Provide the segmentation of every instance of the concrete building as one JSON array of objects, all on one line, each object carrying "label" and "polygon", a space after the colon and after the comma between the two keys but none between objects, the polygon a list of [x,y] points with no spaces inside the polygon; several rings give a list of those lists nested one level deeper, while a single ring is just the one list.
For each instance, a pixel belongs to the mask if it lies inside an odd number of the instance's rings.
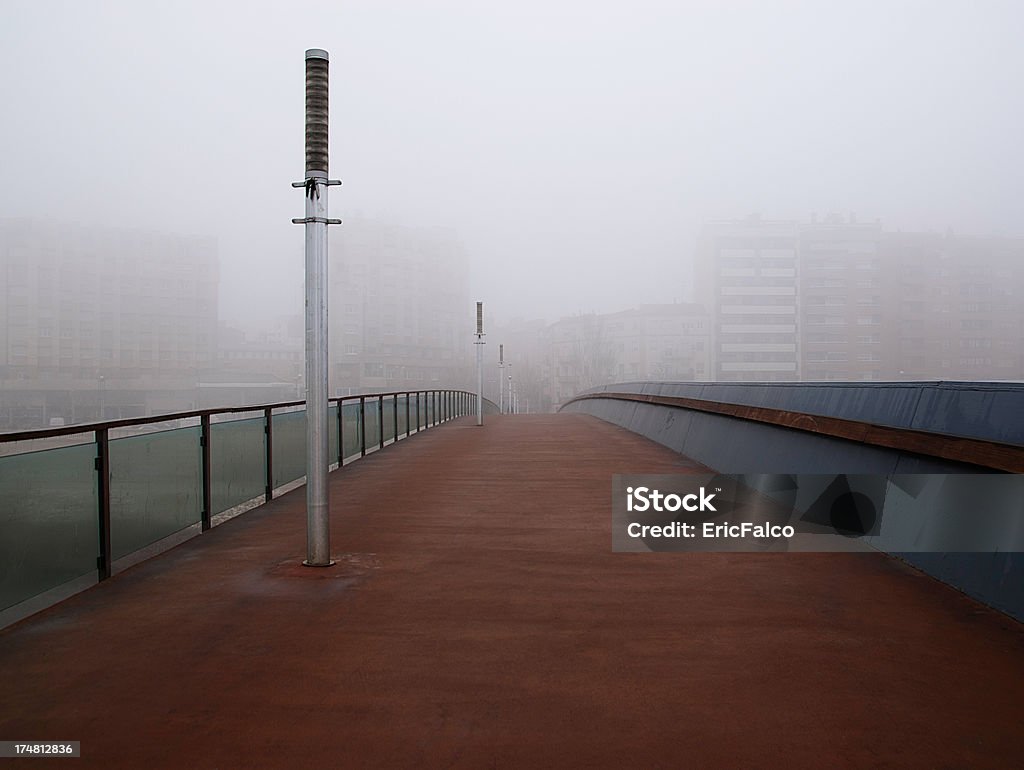
[{"label": "concrete building", "polygon": [[548,393],[552,407],[556,408],[583,390],[600,385],[635,380],[707,380],[711,369],[711,340],[709,319],[703,305],[683,303],[642,305],[632,309],[606,315],[590,314],[564,318],[549,327],[547,334],[548,360]]},{"label": "concrete building", "polygon": [[756,216],[743,221],[712,223],[704,228],[698,244],[697,265],[698,298],[704,300],[709,310],[713,345],[711,353],[711,379],[723,381],[770,381],[799,379],[801,374],[800,339],[798,332],[798,258],[801,232],[795,222],[762,220]]},{"label": "concrete building", "polygon": [[763,221],[757,218],[708,225],[699,243],[697,269],[701,296],[709,297],[714,337],[712,363],[714,379],[724,381],[819,380],[823,381],[932,379],[1017,380],[1024,378],[1024,239],[913,233],[885,233],[880,223],[860,223],[853,217],[831,216],[807,223]]},{"label": "concrete building", "polygon": [[139,230],[90,227],[31,220],[10,220],[0,223],[0,429],[41,427],[59,419],[68,423],[135,416],[190,408],[196,404],[200,371],[213,363],[217,322],[218,260],[214,241]]},{"label": "concrete building", "polygon": [[907,379],[1024,380],[1024,239],[962,236],[951,234],[889,233],[882,240],[882,259],[891,287],[887,341],[893,347],[895,376]]},{"label": "concrete building", "polygon": [[859,223],[832,216],[821,222],[813,222],[799,226],[798,294],[799,316],[798,321],[800,362],[799,367],[800,379],[810,381],[890,379],[896,363],[888,320],[893,309],[891,292],[893,285],[887,278],[892,269],[881,258],[881,223]]},{"label": "concrete building", "polygon": [[354,218],[331,234],[328,275],[330,290],[329,340],[331,375],[330,394],[440,387],[475,387],[475,366],[472,345],[475,307],[468,293],[468,256],[453,232],[440,228],[411,228]]}]

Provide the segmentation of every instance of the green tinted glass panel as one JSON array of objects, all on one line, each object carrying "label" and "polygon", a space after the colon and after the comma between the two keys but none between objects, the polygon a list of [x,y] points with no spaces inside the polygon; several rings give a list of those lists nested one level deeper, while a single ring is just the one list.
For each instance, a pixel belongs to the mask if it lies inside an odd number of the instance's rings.
[{"label": "green tinted glass panel", "polygon": [[383,406],[384,424],[383,422],[384,437],[385,441],[389,441],[395,438],[395,422],[396,418],[395,399],[394,395],[384,398]]},{"label": "green tinted glass panel", "polygon": [[425,393],[424,397],[426,405],[426,422],[428,426],[434,423],[434,395],[431,393]]},{"label": "green tinted glass panel", "polygon": [[328,411],[328,424],[327,428],[329,437],[328,464],[337,462],[338,454],[338,443],[339,439],[338,432],[338,409],[336,405],[331,405]]},{"label": "green tinted glass panel", "polygon": [[346,459],[361,452],[360,430],[361,432],[360,407],[358,401],[353,402],[344,402],[342,409],[343,417],[343,431],[344,451]]},{"label": "green tinted glass panel", "polygon": [[408,425],[407,414],[407,409],[408,401],[407,397],[403,395],[398,398],[398,419],[399,433],[402,437],[406,434]]},{"label": "green tinted glass panel", "polygon": [[118,439],[110,441],[111,548],[113,558],[118,559],[199,521],[202,502],[200,428],[192,427]]},{"label": "green tinted glass panel", "polygon": [[216,514],[265,494],[265,445],[264,418],[256,418],[211,424],[211,471],[212,513]]},{"label": "green tinted glass panel", "polygon": [[278,487],[305,476],[306,472],[306,419],[305,410],[273,415],[273,460],[274,486]]},{"label": "green tinted glass panel", "polygon": [[365,419],[366,443],[367,449],[371,449],[379,445],[380,436],[379,429],[380,424],[379,413],[379,400],[376,398],[366,400],[365,405],[366,410]]},{"label": "green tinted glass panel", "polygon": [[96,571],[99,551],[96,474],[94,464],[96,453],[95,443],[4,457],[0,457],[0,609],[4,609],[74,579]]}]

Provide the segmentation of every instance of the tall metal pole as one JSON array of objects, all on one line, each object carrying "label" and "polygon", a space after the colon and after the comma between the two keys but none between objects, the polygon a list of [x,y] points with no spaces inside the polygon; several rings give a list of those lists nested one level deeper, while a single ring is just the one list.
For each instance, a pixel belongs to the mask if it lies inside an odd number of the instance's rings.
[{"label": "tall metal pole", "polygon": [[507,401],[509,414],[514,414],[512,396],[512,367],[511,362],[508,365],[508,375],[507,379],[508,383],[508,392]]},{"label": "tall metal pole", "polygon": [[483,330],[483,302],[477,302],[477,329],[476,333],[477,339],[475,343],[477,347],[477,377],[478,381],[477,394],[477,426],[483,426],[483,365],[482,346],[485,344],[483,340],[484,335]]},{"label": "tall metal pole", "polygon": [[305,218],[291,220],[305,226],[305,359],[307,450],[306,495],[307,505],[307,566],[330,567],[329,500],[327,479],[329,456],[328,351],[327,326],[327,225],[342,223],[327,218],[328,186],[340,184],[340,180],[328,180],[328,84],[329,54],[322,49],[308,49],[305,54],[305,181],[293,183],[293,187],[302,187],[305,191]]}]

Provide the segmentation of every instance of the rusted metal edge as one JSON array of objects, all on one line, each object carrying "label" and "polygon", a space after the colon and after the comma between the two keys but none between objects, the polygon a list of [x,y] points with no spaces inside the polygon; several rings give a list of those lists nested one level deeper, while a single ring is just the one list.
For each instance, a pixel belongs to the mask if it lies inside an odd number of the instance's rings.
[{"label": "rusted metal edge", "polygon": [[653,404],[727,416],[852,441],[859,443],[964,463],[1011,473],[1024,473],[1024,446],[918,430],[886,426],[860,421],[771,408],[727,403],[688,398],[612,392],[577,395],[563,406],[579,401],[602,398]]}]

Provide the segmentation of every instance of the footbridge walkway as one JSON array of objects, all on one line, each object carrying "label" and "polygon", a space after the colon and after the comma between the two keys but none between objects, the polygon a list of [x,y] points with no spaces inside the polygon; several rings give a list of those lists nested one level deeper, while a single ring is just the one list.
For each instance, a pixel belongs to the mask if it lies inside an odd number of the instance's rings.
[{"label": "footbridge walkway", "polygon": [[610,499],[613,473],[701,473],[708,469],[687,456],[593,415],[567,411],[551,415],[488,415],[482,428],[462,415],[331,473],[333,568],[304,568],[305,492],[297,488],[0,631],[0,740],[80,740],[79,767],[325,767],[412,766],[767,767],[1008,767],[1020,765],[1024,715],[1024,630],[1019,623],[884,553],[612,553]]}]

